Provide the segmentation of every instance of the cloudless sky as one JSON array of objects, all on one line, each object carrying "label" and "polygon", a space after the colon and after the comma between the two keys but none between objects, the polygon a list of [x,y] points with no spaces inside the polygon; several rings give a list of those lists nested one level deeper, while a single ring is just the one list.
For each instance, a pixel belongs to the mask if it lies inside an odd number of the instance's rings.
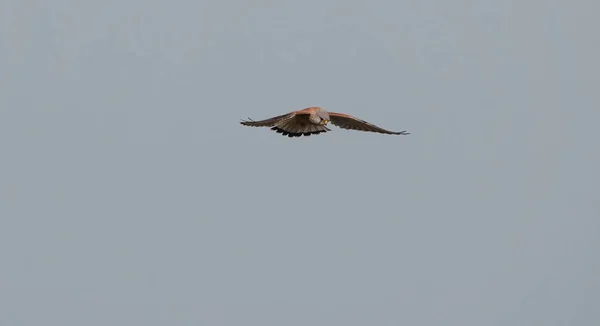
[{"label": "cloudless sky", "polygon": [[[598,1],[416,1],[379,1],[335,0],[277,1],[5,0],[0,2],[0,326],[27,325],[440,325],[600,325],[600,172],[599,124],[600,55]],[[322,135],[289,139],[264,128],[241,127],[240,118],[263,119],[310,106],[351,114],[389,130],[409,130],[410,136],[393,136],[338,129]]]}]

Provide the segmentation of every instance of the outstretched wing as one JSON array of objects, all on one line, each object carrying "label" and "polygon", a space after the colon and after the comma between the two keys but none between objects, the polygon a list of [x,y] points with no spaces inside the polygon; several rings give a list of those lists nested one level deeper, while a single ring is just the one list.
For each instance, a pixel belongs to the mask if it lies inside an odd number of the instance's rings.
[{"label": "outstretched wing", "polygon": [[278,123],[279,122],[287,120],[294,117],[295,113],[291,112],[292,113],[289,113],[277,116],[263,120],[257,121],[251,120],[253,119],[248,118],[248,120],[242,120],[241,123],[242,125],[256,127],[271,127]]},{"label": "outstretched wing", "polygon": [[309,136],[313,134],[317,134],[329,131],[330,129],[323,125],[316,125],[309,122],[309,113],[303,111],[296,111],[286,114],[259,121],[249,120],[243,120],[241,124],[246,126],[261,127],[271,127],[271,129],[285,136],[292,137]]},{"label": "outstretched wing", "polygon": [[374,125],[365,121],[349,115],[341,113],[329,112],[330,120],[332,124],[344,129],[353,130],[382,133],[383,134],[408,135],[409,133],[405,131],[397,132],[387,130]]}]

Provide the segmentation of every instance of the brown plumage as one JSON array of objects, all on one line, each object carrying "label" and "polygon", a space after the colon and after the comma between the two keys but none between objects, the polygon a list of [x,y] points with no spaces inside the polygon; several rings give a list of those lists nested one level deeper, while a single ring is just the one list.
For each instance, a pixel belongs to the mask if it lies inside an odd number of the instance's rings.
[{"label": "brown plumage", "polygon": [[259,127],[271,127],[271,129],[285,136],[292,137],[308,136],[315,134],[323,133],[332,130],[325,126],[331,121],[332,124],[344,129],[374,132],[385,134],[404,135],[410,134],[406,131],[396,132],[387,130],[379,127],[350,115],[341,113],[329,112],[319,107],[308,107],[308,108],[273,117],[265,120],[255,121],[249,118],[249,120],[242,120],[241,124],[246,126]]}]

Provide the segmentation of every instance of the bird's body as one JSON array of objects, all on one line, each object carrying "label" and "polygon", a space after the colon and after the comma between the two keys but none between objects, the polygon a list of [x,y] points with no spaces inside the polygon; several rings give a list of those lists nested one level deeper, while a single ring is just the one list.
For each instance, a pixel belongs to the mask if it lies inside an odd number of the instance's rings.
[{"label": "bird's body", "polygon": [[404,135],[408,135],[407,131],[397,132],[389,131],[349,115],[341,113],[329,112],[319,107],[309,107],[302,110],[296,111],[259,121],[249,120],[240,122],[243,125],[257,127],[271,127],[271,129],[285,136],[292,137],[308,136],[325,132],[332,130],[326,127],[329,122],[341,128],[346,129],[376,132],[385,134]]}]

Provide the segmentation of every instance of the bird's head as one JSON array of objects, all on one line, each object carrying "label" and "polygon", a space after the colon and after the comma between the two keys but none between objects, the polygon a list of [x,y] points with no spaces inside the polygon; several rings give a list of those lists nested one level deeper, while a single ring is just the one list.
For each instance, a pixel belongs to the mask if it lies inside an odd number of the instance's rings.
[{"label": "bird's head", "polygon": [[324,110],[320,110],[317,112],[317,116],[321,119],[320,122],[321,125],[327,125],[330,121],[330,117],[328,113]]}]

